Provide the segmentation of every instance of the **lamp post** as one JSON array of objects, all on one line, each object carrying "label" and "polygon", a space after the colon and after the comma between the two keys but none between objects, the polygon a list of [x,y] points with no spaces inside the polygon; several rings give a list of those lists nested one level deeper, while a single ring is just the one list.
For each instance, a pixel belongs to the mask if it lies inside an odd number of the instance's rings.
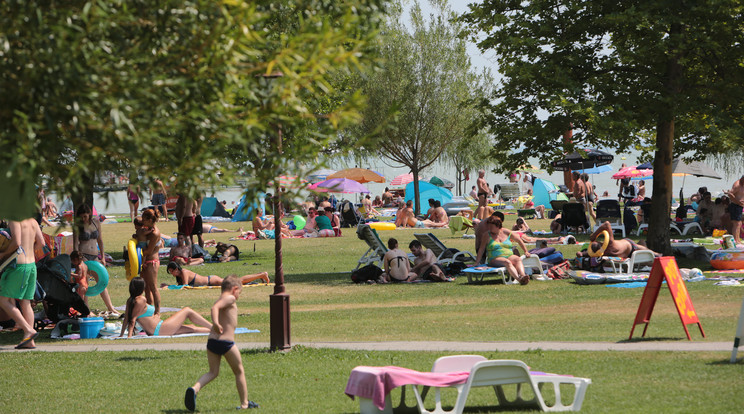
[{"label": "lamp post", "polygon": [[[282,240],[281,225],[282,207],[281,187],[278,177],[275,180],[274,209],[275,231],[275,283],[274,292],[270,297],[270,348],[272,351],[283,350],[291,349],[290,332],[290,296],[286,292],[284,281],[282,250]],[[280,155],[282,152],[282,132],[281,125],[277,125],[276,147]],[[280,71],[269,75],[263,75],[263,79],[274,79],[284,76]]]}]

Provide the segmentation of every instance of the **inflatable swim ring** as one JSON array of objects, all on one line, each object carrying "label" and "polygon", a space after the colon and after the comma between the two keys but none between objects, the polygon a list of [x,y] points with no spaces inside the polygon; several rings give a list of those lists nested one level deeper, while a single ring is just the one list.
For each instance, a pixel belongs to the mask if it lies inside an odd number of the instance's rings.
[{"label": "inflatable swim ring", "polygon": [[369,223],[369,227],[376,230],[394,230],[396,229],[396,225],[394,223],[390,222],[371,222],[373,223]]},{"label": "inflatable swim ring", "polygon": [[127,254],[128,260],[126,266],[126,277],[129,282],[141,272],[142,255],[141,248],[137,246],[136,239],[130,239],[127,244]]},{"label": "inflatable swim ring", "polygon": [[744,251],[738,250],[720,250],[712,253],[710,261],[711,266],[718,270],[737,269],[744,269]]},{"label": "inflatable swim ring", "polygon": [[604,229],[597,237],[603,237],[602,247],[596,252],[592,250],[591,243],[588,246],[587,250],[590,257],[599,257],[603,255],[609,243],[610,238],[609,233]]},{"label": "inflatable swim ring", "polygon": [[90,260],[85,262],[85,263],[90,271],[95,273],[98,277],[98,282],[93,286],[88,288],[84,296],[91,297],[96,296],[102,293],[107,286],[109,282],[109,275],[106,269],[99,261]]}]

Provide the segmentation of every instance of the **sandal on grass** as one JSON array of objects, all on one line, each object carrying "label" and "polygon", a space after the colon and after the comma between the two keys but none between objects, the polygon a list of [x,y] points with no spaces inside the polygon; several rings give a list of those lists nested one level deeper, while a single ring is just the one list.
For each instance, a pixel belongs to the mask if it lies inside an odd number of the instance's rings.
[{"label": "sandal on grass", "polygon": [[38,332],[37,332],[26,337],[14,348],[17,349],[23,349],[25,348],[32,349],[36,347],[25,346],[27,345],[32,341],[38,337]]},{"label": "sandal on grass", "polygon": [[249,400],[248,402],[248,406],[246,407],[239,406],[235,408],[238,410],[246,409],[259,408],[259,406],[258,404],[254,402]]},{"label": "sandal on grass", "polygon": [[186,408],[190,411],[194,411],[196,407],[195,408],[196,400],[196,393],[194,389],[195,388],[189,387],[186,391],[184,399],[184,401]]}]

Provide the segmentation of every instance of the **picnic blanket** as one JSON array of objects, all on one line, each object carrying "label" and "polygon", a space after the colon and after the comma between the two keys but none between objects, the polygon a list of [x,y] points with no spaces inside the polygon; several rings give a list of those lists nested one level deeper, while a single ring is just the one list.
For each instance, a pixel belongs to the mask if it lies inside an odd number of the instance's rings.
[{"label": "picnic blanket", "polygon": [[[160,288],[166,290],[179,290],[184,289],[188,290],[195,289],[218,289],[222,286],[201,286],[179,285],[168,285]],[[244,287],[267,286],[274,286],[274,283],[249,283],[242,286]]]},{"label": "picnic blanket", "polygon": [[607,273],[577,272],[570,272],[569,274],[571,278],[579,284],[584,285],[609,284],[614,283],[642,282],[646,282],[650,273],[621,274]]},{"label": "picnic blanket", "polygon": [[[136,335],[134,335],[130,338],[119,336],[117,335],[103,336],[101,337],[109,340],[128,339],[151,339],[174,338],[186,337],[199,336],[206,336],[210,333],[193,333],[176,335],[164,336],[149,336],[143,332],[141,332]],[[255,333],[259,333],[259,330],[258,330],[239,327],[235,329],[235,334]]]}]

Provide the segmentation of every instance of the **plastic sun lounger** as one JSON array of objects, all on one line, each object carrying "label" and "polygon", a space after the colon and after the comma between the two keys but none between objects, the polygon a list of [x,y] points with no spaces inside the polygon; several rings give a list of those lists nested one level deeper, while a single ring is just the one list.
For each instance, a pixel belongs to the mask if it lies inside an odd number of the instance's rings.
[{"label": "plastic sun lounger", "polygon": [[[462,413],[466,405],[470,389],[476,387],[493,387],[500,407],[519,407],[539,409],[543,411],[580,411],[587,388],[591,383],[591,379],[538,372],[532,372],[524,362],[517,360],[488,360],[484,357],[476,355],[456,355],[443,357],[436,360],[432,368],[432,372],[444,372],[470,370],[468,380],[463,384],[452,385],[457,391],[458,395],[454,407],[448,411],[443,409],[440,391],[442,387],[435,387],[435,408],[430,411],[425,408],[424,400],[429,387],[425,387],[420,393],[419,386],[413,386],[420,414],[458,414]],[[564,404],[561,395],[561,384],[574,386],[573,398],[569,404]],[[553,385],[554,401],[552,405],[548,405],[542,394],[543,388],[547,384]],[[512,400],[508,399],[503,389],[508,385],[516,385],[516,397]],[[524,399],[522,391],[529,388],[534,397],[530,399]]]},{"label": "plastic sun lounger", "polygon": [[[361,414],[393,414],[390,392],[394,387],[401,387],[401,408],[405,408],[404,401],[406,385],[412,385],[419,411],[423,414],[461,414],[466,405],[470,389],[476,387],[492,387],[500,406],[505,408],[520,407],[538,409],[545,411],[580,411],[590,379],[537,372],[531,372],[524,362],[516,360],[490,360],[478,355],[456,355],[438,358],[434,363],[430,373],[420,372],[398,367],[357,367],[351,372],[345,393],[351,397],[358,397]],[[442,406],[441,388],[454,388],[457,392],[457,399],[452,410],[444,410]],[[573,398],[568,404],[564,404],[561,394],[561,385],[574,385]],[[553,384],[554,403],[549,406],[542,394],[543,388],[546,384]],[[427,409],[425,404],[426,396],[432,386],[434,390],[435,408],[431,411]],[[516,396],[512,399],[507,398],[504,387],[511,385],[516,386]],[[530,388],[533,398],[527,399],[523,396],[522,389]]]},{"label": "plastic sun lounger", "polygon": [[511,281],[511,277],[506,275],[506,268],[502,267],[497,268],[485,266],[478,266],[464,269],[463,271],[466,275],[468,279],[468,283],[478,282],[482,282],[484,280],[485,276],[491,274],[500,275],[504,284],[508,284],[507,277]]}]

